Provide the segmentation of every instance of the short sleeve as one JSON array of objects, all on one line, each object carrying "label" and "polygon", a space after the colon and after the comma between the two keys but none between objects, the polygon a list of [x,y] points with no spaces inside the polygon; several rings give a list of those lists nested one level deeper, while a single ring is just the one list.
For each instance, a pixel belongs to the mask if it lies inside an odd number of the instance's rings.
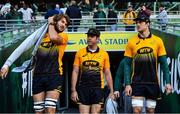
[{"label": "short sleeve", "polygon": [[109,56],[107,52],[105,52],[105,59],[104,64],[104,68],[110,68]]},{"label": "short sleeve", "polygon": [[75,56],[74,63],[73,65],[76,66],[80,66],[80,53],[78,51]]},{"label": "short sleeve", "polygon": [[157,51],[159,57],[160,56],[166,55],[166,51],[162,40],[160,38],[158,46],[158,53]]},{"label": "short sleeve", "polygon": [[124,56],[131,57],[133,57],[133,54],[131,46],[132,48],[132,46],[128,40],[128,43],[125,50]]}]

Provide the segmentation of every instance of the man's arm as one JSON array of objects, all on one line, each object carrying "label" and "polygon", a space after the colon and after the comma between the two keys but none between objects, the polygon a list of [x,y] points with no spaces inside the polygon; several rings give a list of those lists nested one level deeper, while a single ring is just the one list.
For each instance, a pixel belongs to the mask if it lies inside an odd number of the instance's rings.
[{"label": "man's arm", "polygon": [[124,78],[123,80],[124,76],[124,58],[120,63],[117,70],[114,82],[114,94],[116,98],[119,98],[120,96],[120,94],[122,90],[121,91],[123,83]]},{"label": "man's arm", "polygon": [[165,55],[164,56],[160,56],[158,57],[158,61],[160,64],[160,66],[163,72],[163,76],[166,81],[166,84],[165,89],[167,94],[171,93],[172,91],[172,87],[170,83],[170,73],[169,68],[167,63],[167,59]]},{"label": "man's arm", "polygon": [[128,57],[125,57],[124,70],[125,75],[124,76],[125,86],[126,84],[125,92],[127,96],[130,96],[132,92],[132,89],[130,83],[131,85],[131,68],[132,58]]},{"label": "man's arm", "polygon": [[131,83],[131,77],[130,79],[131,75],[131,68],[132,58],[128,57],[125,57],[124,70],[125,75],[124,73],[125,78],[124,76],[125,85],[130,85]]},{"label": "man's arm", "polygon": [[71,83],[71,91],[76,91],[76,86],[78,78],[79,71],[79,67],[77,66],[73,66],[73,69]]},{"label": "man's arm", "polygon": [[122,61],[121,61],[118,67],[115,78],[114,83],[114,91],[121,91],[121,90],[123,83],[124,73],[124,69],[122,63],[123,65]]},{"label": "man's arm", "polygon": [[109,97],[113,99],[114,99],[114,94],[113,96],[114,92],[113,87],[113,82],[111,74],[110,68],[105,68],[104,71],[107,83],[108,87],[109,87],[110,91]]},{"label": "man's arm", "polygon": [[80,99],[78,99],[78,95],[76,90],[76,86],[78,78],[79,70],[79,66],[75,66],[74,64],[73,69],[71,81],[71,99],[75,102],[76,102]]},{"label": "man's arm", "polygon": [[159,56],[158,59],[159,64],[160,62],[160,66],[163,72],[163,76],[166,81],[167,84],[170,84],[170,73],[169,68],[167,63],[167,59],[166,56]]}]

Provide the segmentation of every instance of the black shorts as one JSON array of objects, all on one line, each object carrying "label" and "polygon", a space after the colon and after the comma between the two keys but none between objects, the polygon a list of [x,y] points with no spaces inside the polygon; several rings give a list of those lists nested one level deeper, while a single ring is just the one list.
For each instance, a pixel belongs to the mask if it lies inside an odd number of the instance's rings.
[{"label": "black shorts", "polygon": [[158,100],[156,99],[160,98],[160,88],[158,84],[141,84],[133,83],[132,86],[132,96],[142,96],[146,98],[147,99]]},{"label": "black shorts", "polygon": [[34,76],[33,79],[33,94],[37,94],[44,91],[44,92],[53,90],[57,90],[57,91],[61,92],[61,90],[63,82],[63,77],[59,75],[47,75],[45,76]]},{"label": "black shorts", "polygon": [[82,87],[77,89],[79,100],[78,104],[90,105],[95,104],[103,104],[104,98],[104,94],[103,89],[99,88]]}]

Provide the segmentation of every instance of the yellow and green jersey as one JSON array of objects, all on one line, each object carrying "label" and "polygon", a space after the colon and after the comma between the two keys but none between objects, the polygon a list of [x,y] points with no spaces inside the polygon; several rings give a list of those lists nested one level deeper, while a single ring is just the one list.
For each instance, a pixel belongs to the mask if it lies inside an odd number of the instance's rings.
[{"label": "yellow and green jersey", "polygon": [[132,83],[158,83],[157,68],[157,60],[159,56],[163,56],[166,55],[166,51],[162,40],[158,37],[154,35],[150,34],[147,38],[142,38],[138,35],[133,38],[129,40],[126,48],[124,56],[129,57],[133,59],[132,68],[133,68],[132,77]]}]

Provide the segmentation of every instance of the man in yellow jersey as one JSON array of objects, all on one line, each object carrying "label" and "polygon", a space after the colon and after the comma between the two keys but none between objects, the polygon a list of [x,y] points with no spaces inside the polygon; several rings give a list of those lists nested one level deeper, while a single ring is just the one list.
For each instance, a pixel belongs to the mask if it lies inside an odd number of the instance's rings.
[{"label": "man in yellow jersey", "polygon": [[[67,27],[69,25],[70,21],[68,16],[63,14],[59,14],[48,18],[48,25],[49,23],[48,31],[44,38],[43,38],[41,43],[37,51],[35,58],[35,65],[33,79],[33,91],[34,109],[36,114],[42,113],[45,111],[47,113],[55,113],[56,109],[57,102],[61,91],[61,87],[63,83],[63,79],[62,74],[63,76],[62,67],[62,58],[68,41],[68,37],[66,33],[64,33],[64,31]],[[15,57],[17,56],[12,54],[7,60],[1,69],[1,70],[0,74],[2,78],[6,77],[9,68],[15,60],[13,59],[18,57]],[[17,51],[24,51],[23,47],[22,48],[18,48],[19,50]],[[24,45],[28,45],[32,43],[30,42],[25,42],[28,43]]]},{"label": "man in yellow jersey", "polygon": [[128,10],[124,13],[123,18],[123,22],[125,25],[125,30],[128,31],[135,31],[135,21],[132,19],[134,19],[138,16],[137,15],[135,11],[134,12],[132,6],[130,6],[132,5],[128,6]]},{"label": "man in yellow jersey", "polygon": [[[136,113],[141,113],[143,105],[143,99],[146,99],[146,103],[147,113],[154,113],[154,110],[156,106],[156,101],[160,96],[160,91],[157,73],[157,63],[159,62],[163,71],[164,77],[166,81],[166,84],[165,89],[167,93],[168,94],[172,92],[172,88],[170,84],[170,74],[166,58],[166,51],[162,40],[158,37],[152,34],[151,33],[149,29],[150,29],[150,20],[148,16],[144,15],[140,15],[135,19],[137,26],[138,35],[134,37],[129,40],[126,48],[124,56],[125,56],[125,83],[126,87],[125,89],[126,95],[132,95],[132,102],[133,112]],[[132,64],[132,69],[133,71],[131,71],[131,66]],[[131,72],[132,72],[132,76],[130,76]]]},{"label": "man in yellow jersey", "polygon": [[106,78],[106,79],[108,87],[109,87],[110,91],[109,97],[113,99],[114,99],[113,90],[113,83],[110,70],[110,65],[108,53],[102,49],[100,49],[97,45],[99,41],[100,36],[100,32],[96,29],[92,28],[90,28],[86,34],[87,34],[87,42],[88,46],[84,48],[79,50],[76,54],[73,68],[71,84],[72,84],[71,89],[71,99],[79,104],[79,109],[80,113],[99,113],[101,108],[101,104],[103,101],[104,96],[103,92],[104,84],[104,73]]}]

